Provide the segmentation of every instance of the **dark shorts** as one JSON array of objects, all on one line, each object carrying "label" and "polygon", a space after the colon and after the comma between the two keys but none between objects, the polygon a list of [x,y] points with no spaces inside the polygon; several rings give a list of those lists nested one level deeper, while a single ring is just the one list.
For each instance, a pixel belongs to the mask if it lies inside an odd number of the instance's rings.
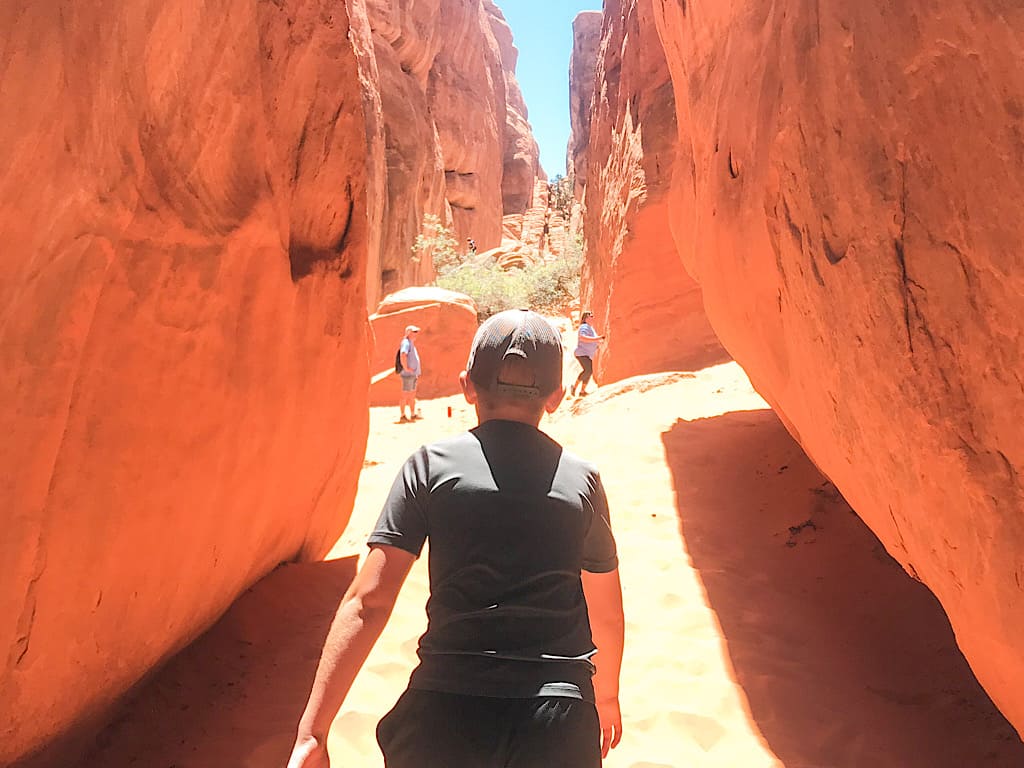
[{"label": "dark shorts", "polygon": [[377,739],[385,758],[385,768],[599,768],[601,764],[599,719],[594,705],[584,700],[565,697],[543,697],[512,699],[473,696],[409,689],[400,698],[394,707],[377,725]]},{"label": "dark shorts", "polygon": [[400,374],[402,386],[402,391],[407,392],[412,392],[416,391],[418,376],[404,372]]},{"label": "dark shorts", "polygon": [[577,380],[582,381],[584,388],[593,375],[593,359],[587,356],[577,355],[576,358],[583,370]]}]

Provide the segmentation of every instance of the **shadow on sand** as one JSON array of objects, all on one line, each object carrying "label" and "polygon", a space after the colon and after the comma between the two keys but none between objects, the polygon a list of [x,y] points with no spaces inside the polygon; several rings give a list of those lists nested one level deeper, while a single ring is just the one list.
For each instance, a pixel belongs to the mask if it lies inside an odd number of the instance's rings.
[{"label": "shadow on sand", "polygon": [[62,768],[149,768],[175,766],[182,768],[277,768],[286,764],[297,723],[309,693],[322,646],[340,599],[355,574],[357,557],[330,561],[282,566],[244,593],[209,631],[175,657],[121,706],[119,715],[88,744],[84,758],[59,762]]},{"label": "shadow on sand", "polygon": [[764,739],[787,768],[951,768],[1024,765],[1024,745],[981,688],[956,645],[948,620],[932,594],[903,571],[827,480],[820,475],[772,412],[765,409],[676,424],[662,436],[677,496],[677,510],[685,546],[701,576],[711,608],[716,612],[737,681],[749,700],[751,714]]}]

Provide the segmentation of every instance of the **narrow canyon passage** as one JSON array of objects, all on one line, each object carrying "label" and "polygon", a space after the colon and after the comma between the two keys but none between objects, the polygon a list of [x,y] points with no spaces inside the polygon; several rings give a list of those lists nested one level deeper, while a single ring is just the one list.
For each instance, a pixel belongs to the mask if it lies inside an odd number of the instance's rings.
[{"label": "narrow canyon passage", "polygon": [[[625,739],[604,763],[610,768],[857,768],[949,768],[1024,765],[1024,747],[974,679],[933,596],[904,573],[795,444],[734,362],[693,373],[669,373],[640,377],[600,388],[586,398],[568,401],[542,427],[571,450],[598,462],[609,497],[619,546],[628,624],[622,686]],[[101,747],[79,766],[179,765],[200,768],[233,764],[264,768],[283,764],[333,607],[331,596],[342,590],[401,461],[420,444],[474,425],[472,411],[459,396],[422,402],[423,421],[397,425],[395,407],[372,408],[370,437],[353,518],[326,563],[286,566],[258,585],[204,638],[164,670],[101,738]],[[367,661],[330,733],[330,750],[336,765],[371,768],[383,765],[374,737],[375,725],[404,689],[425,622],[426,558],[419,559],[382,638]]]},{"label": "narrow canyon passage", "polygon": [[[1019,1],[675,0],[273,0],[142,0],[61,4],[14,0],[0,5],[0,488],[0,768],[283,766],[329,625],[397,468],[414,447],[473,425],[455,382],[479,322],[501,309],[527,307],[557,318],[572,351],[575,325],[590,317],[601,339],[591,365],[600,388],[543,422],[553,436],[602,468],[621,549],[628,628],[622,699],[626,733],[611,768],[1024,767],[1024,215],[1024,4]],[[406,683],[425,618],[426,574],[421,561],[331,734],[337,765],[380,768],[373,728]],[[393,375],[403,333],[421,333],[424,371]],[[396,402],[405,383],[418,388],[425,420],[398,425]]]}]

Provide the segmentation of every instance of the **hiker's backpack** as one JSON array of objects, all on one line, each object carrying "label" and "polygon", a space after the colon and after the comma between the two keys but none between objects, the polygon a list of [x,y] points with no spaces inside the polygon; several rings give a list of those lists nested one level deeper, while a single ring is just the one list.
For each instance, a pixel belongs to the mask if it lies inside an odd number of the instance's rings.
[{"label": "hiker's backpack", "polygon": [[395,374],[400,374],[404,371],[401,361],[401,348],[396,352],[395,361]]}]

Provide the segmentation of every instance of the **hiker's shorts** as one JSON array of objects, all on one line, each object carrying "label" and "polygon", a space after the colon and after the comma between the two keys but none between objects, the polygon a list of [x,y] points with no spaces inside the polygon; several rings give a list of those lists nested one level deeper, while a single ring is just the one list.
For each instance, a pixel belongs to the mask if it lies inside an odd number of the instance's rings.
[{"label": "hiker's shorts", "polygon": [[378,725],[376,735],[388,768],[601,768],[599,719],[594,704],[580,699],[564,697],[544,697],[509,699],[474,696],[408,689]]},{"label": "hiker's shorts", "polygon": [[414,374],[408,374],[404,372],[400,374],[402,385],[402,392],[412,392],[416,391],[418,376]]},{"label": "hiker's shorts", "polygon": [[593,375],[593,359],[587,356],[579,355],[575,355],[576,359],[582,368],[582,371],[578,380],[582,382],[583,388],[585,388]]}]

